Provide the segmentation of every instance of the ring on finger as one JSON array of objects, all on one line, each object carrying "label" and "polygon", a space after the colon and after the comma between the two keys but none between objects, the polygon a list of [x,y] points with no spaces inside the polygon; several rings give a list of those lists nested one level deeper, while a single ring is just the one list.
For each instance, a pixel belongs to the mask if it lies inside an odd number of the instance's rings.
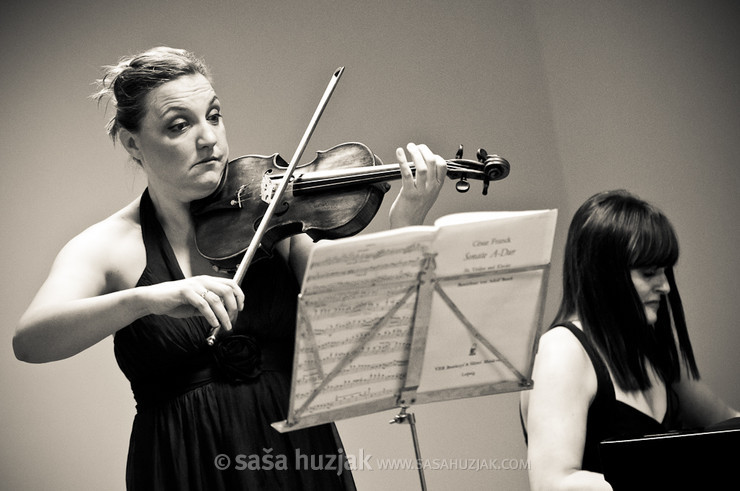
[{"label": "ring on finger", "polygon": [[205,290],[199,295],[205,300],[207,295],[210,291],[209,290]]}]

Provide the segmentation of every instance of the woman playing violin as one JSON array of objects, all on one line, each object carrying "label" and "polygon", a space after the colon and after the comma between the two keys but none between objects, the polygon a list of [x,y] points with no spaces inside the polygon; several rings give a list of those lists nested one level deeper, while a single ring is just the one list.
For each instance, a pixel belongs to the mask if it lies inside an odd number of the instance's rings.
[{"label": "woman playing violin", "polygon": [[[220,103],[206,65],[186,50],[159,47],[124,59],[105,70],[96,99],[109,99],[116,110],[107,131],[145,172],[148,186],[139,199],[74,237],[59,253],[45,282],[20,320],[13,342],[17,358],[35,364],[71,357],[113,334],[117,362],[131,384],[137,406],[131,437],[126,477],[128,489],[354,489],[351,473],[341,459],[343,451],[333,424],[280,434],[269,425],[286,417],[295,327],[295,305],[299,278],[312,241],[302,234],[278,243],[275,255],[253,262],[241,284],[218,272],[197,252],[189,204],[214,192],[228,163],[229,150]],[[402,187],[389,213],[392,228],[422,223],[444,182],[446,162],[423,145],[411,144],[395,152],[401,167]],[[333,469],[313,470],[310,455],[337,456]],[[218,325],[231,332],[212,348],[206,345],[207,332]],[[416,169],[412,174],[406,151]],[[243,466],[234,465],[238,455]]]}]

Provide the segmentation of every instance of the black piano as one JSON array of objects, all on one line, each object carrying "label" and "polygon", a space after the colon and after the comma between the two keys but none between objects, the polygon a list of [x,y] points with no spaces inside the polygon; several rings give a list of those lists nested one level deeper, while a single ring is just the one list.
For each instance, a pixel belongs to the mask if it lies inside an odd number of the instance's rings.
[{"label": "black piano", "polygon": [[606,440],[600,443],[599,449],[605,478],[615,491],[654,490],[709,490],[740,489],[740,418],[735,418],[704,429],[672,432],[622,440]]}]

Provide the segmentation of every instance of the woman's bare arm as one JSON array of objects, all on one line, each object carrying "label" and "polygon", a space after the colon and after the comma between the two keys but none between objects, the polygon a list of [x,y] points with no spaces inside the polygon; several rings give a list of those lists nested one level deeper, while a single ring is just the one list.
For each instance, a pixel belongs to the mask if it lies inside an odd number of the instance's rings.
[{"label": "woman's bare arm", "polygon": [[610,486],[601,474],[581,470],[585,439],[588,409],[596,392],[596,376],[588,356],[572,333],[563,328],[555,328],[541,337],[533,371],[534,388],[530,391],[525,417],[528,434],[528,455],[530,466],[530,483],[533,490],[611,490]]},{"label": "woman's bare arm", "polygon": [[21,360],[36,363],[58,360],[74,355],[99,342],[139,318],[149,314],[167,315],[178,317],[203,315],[212,327],[220,324],[230,329],[232,320],[243,307],[243,295],[240,288],[231,280],[209,276],[201,276],[149,286],[133,288],[145,266],[146,258],[139,228],[131,226],[125,219],[115,216],[91,227],[70,241],[58,254],[47,278],[19,322],[13,341],[16,357]]}]

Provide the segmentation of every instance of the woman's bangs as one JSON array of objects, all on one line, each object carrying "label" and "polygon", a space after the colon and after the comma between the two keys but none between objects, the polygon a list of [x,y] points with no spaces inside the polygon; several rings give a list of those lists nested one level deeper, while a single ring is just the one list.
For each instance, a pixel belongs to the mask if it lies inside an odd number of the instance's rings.
[{"label": "woman's bangs", "polygon": [[679,254],[679,246],[677,237],[673,228],[666,218],[660,215],[651,215],[648,219],[643,221],[633,235],[630,247],[630,268],[651,267],[671,267],[676,264]]}]

